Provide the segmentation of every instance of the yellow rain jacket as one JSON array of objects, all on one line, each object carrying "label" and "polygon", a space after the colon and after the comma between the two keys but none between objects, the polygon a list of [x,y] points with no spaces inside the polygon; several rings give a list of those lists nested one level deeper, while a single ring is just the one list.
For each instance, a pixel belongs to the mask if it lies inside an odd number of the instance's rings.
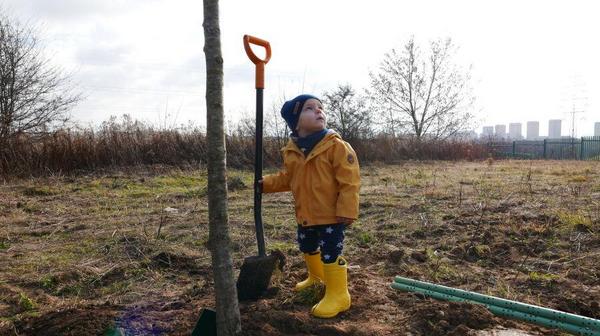
[{"label": "yellow rain jacket", "polygon": [[312,150],[306,158],[291,138],[287,145],[282,149],[284,161],[284,169],[276,174],[268,175],[263,178],[263,193],[292,191],[295,202],[296,219],[299,225],[306,226],[337,223],[336,216],[357,219],[359,208],[359,198],[360,176],[358,160],[352,147],[346,142],[334,131],[330,131]]}]

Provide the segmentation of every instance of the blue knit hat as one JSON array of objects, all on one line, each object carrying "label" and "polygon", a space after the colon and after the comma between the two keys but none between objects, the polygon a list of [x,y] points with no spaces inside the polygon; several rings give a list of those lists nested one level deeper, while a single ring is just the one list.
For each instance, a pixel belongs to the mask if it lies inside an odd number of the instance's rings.
[{"label": "blue knit hat", "polygon": [[298,122],[304,103],[309,99],[315,99],[321,102],[321,101],[318,97],[308,94],[302,94],[291,100],[285,102],[281,110],[281,114],[291,131],[294,132],[296,129]]}]

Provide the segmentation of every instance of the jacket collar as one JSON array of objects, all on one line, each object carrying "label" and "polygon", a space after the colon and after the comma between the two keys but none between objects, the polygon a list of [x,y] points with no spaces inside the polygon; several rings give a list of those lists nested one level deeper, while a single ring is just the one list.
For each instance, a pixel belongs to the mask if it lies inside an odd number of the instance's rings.
[{"label": "jacket collar", "polygon": [[[340,135],[330,128],[328,133],[314,148],[306,158],[306,162],[320,153],[331,147],[334,143],[333,139],[337,138],[341,139]],[[304,157],[304,155],[293,140],[289,138],[287,145],[281,150],[284,152],[289,151],[293,151],[298,153]]]}]

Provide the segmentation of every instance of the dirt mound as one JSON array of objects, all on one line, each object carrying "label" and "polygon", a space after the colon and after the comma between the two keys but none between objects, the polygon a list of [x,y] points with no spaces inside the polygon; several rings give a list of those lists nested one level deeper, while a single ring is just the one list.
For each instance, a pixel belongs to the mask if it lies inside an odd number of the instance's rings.
[{"label": "dirt mound", "polygon": [[198,264],[194,257],[188,255],[182,254],[176,254],[169,252],[164,251],[155,255],[151,258],[153,266],[160,268],[167,268],[172,270],[176,270],[187,271],[191,275],[197,274],[200,275],[208,275],[210,272],[210,268]]},{"label": "dirt mound", "polygon": [[122,253],[123,253],[128,257],[133,260],[141,259],[147,253],[146,248],[144,241],[140,238],[133,236],[124,236],[118,240],[118,244]]},{"label": "dirt mound", "polygon": [[599,302],[591,300],[581,299],[574,297],[562,297],[560,301],[558,302],[557,309],[567,312],[584,316],[596,319],[600,319],[600,306]]},{"label": "dirt mound", "polygon": [[321,320],[311,317],[305,312],[293,312],[268,310],[270,311],[259,312],[253,311],[242,315],[242,323],[244,327],[242,335],[247,336],[262,335],[260,336],[283,335],[307,335],[330,336],[365,336],[369,334],[365,331],[361,331],[355,326],[347,326],[338,324],[338,318],[327,320]]},{"label": "dirt mound", "polygon": [[442,302],[430,301],[427,305],[418,305],[412,314],[411,323],[411,330],[420,335],[436,336],[439,335],[465,335],[472,329],[479,330],[487,328],[495,324],[494,317],[485,307],[468,303]]},{"label": "dirt mound", "polygon": [[20,299],[18,292],[9,287],[4,285],[0,285],[0,317],[8,317],[14,314],[22,312],[23,310],[19,303]]},{"label": "dirt mound", "polygon": [[91,306],[65,309],[49,312],[36,317],[27,318],[15,323],[15,330],[20,334],[33,335],[95,335],[102,334],[111,328],[119,311],[119,307],[111,305],[100,305],[96,306]]}]

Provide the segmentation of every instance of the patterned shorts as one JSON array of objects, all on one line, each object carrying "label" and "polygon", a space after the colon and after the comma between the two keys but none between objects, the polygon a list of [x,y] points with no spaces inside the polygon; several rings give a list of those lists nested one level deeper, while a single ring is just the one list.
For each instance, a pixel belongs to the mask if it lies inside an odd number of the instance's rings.
[{"label": "patterned shorts", "polygon": [[306,227],[298,226],[298,235],[297,237],[300,250],[304,253],[309,253],[314,252],[320,249],[321,253],[321,260],[325,263],[331,263],[335,262],[338,256],[341,255],[343,249],[344,233],[346,226],[345,224],[331,224],[327,225],[322,225]]}]

